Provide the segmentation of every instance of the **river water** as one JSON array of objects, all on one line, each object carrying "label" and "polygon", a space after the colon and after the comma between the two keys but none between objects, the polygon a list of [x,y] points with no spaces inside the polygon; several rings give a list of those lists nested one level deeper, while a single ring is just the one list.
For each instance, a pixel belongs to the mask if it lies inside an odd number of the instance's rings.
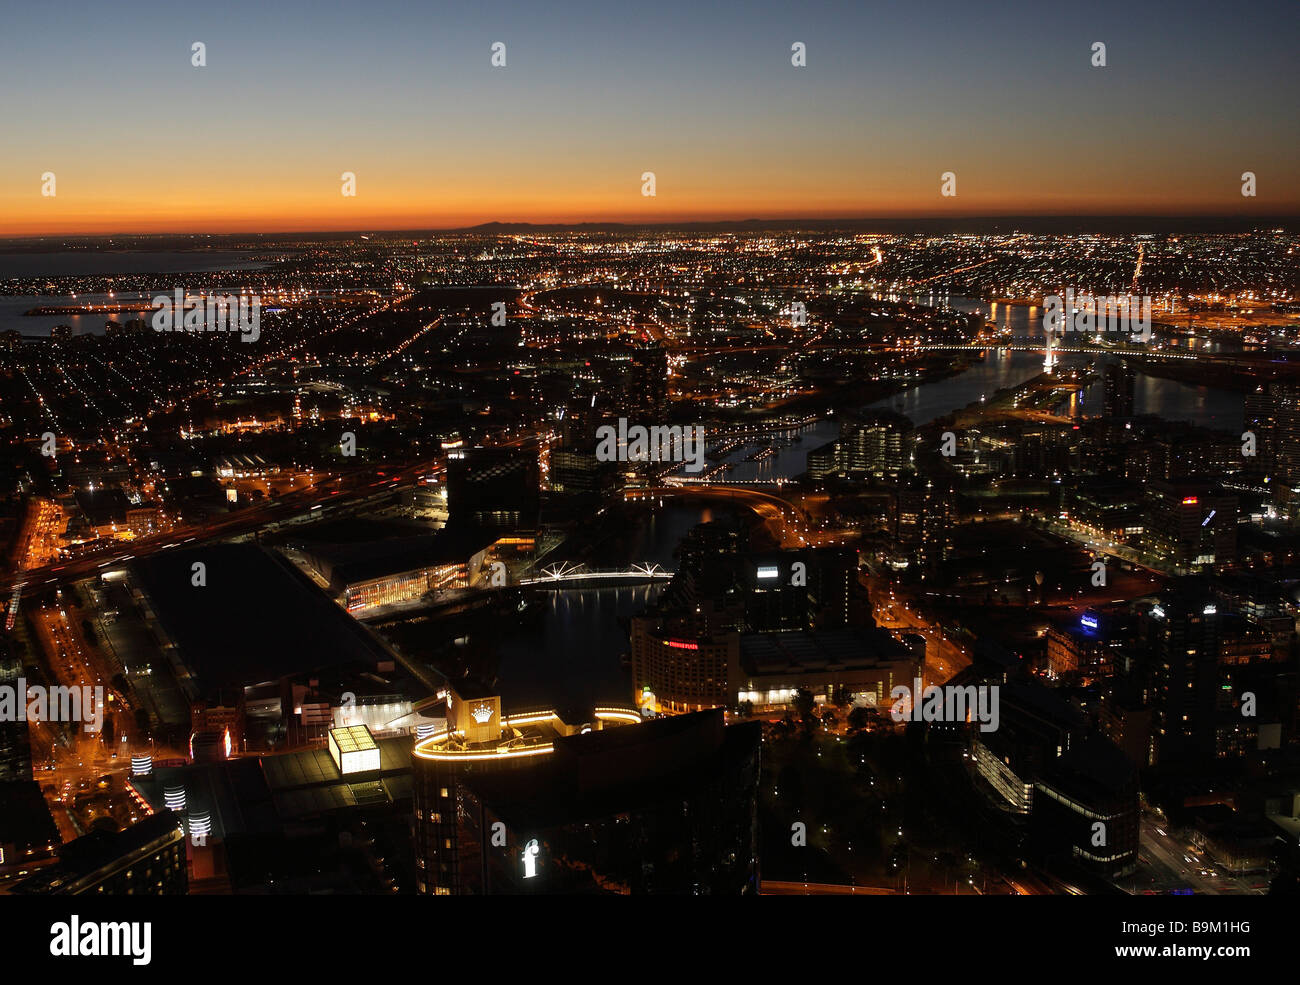
[{"label": "river water", "polygon": [[[919,426],[967,405],[1002,388],[1017,385],[1043,372],[1043,353],[989,350],[986,360],[949,379],[923,384],[870,405],[874,407],[899,411]],[[1186,421],[1206,427],[1240,432],[1243,426],[1244,395],[1214,387],[1196,386],[1139,373],[1135,391],[1135,410],[1138,415],[1153,414],[1169,420]],[[1044,337],[1039,308],[990,303],[960,297],[942,298],[923,296],[914,299],[918,304],[947,302],[956,310],[981,314],[1000,328],[1009,328],[1015,336]],[[1103,404],[1104,386],[1100,380],[1082,391],[1082,408],[1084,415],[1100,415]],[[1060,353],[1057,365],[1068,368],[1085,366],[1091,357],[1080,354]],[[1097,362],[1102,367],[1110,357],[1102,356]]]},{"label": "river water", "polygon": [[[502,696],[508,703],[559,705],[567,701],[598,703],[632,700],[632,678],[619,659],[628,649],[628,638],[619,621],[642,611],[663,591],[664,583],[552,590],[540,594],[545,607],[541,626],[523,627],[506,635],[499,644]],[[643,506],[625,556],[602,558],[603,566],[618,567],[636,562],[653,561],[672,571],[677,567],[673,551],[694,525],[723,517],[720,509],[668,501],[663,507]]]}]

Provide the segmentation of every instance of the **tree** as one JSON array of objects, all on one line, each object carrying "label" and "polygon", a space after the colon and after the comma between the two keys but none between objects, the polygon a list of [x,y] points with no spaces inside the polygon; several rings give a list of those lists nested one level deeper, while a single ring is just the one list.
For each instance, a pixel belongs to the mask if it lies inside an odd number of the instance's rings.
[{"label": "tree", "polygon": [[806,720],[812,716],[813,709],[815,706],[815,700],[811,692],[802,688],[797,690],[792,703],[795,712],[800,719]]},{"label": "tree", "polygon": [[872,709],[866,706],[855,706],[849,713],[847,721],[850,728],[856,730],[866,729],[871,722],[872,716]]}]

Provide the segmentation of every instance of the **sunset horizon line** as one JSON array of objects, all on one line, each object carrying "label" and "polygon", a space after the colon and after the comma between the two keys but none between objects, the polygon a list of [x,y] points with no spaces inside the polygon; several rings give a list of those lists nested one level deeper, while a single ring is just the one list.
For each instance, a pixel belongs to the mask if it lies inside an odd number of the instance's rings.
[{"label": "sunset horizon line", "polygon": [[[411,224],[323,224],[270,228],[245,225],[196,228],[151,227],[94,229],[0,231],[0,243],[124,237],[220,237],[243,236],[272,237],[319,235],[381,235],[385,236],[440,235],[531,229],[542,231],[651,229],[669,231],[676,229],[776,228],[816,227],[820,231],[862,226],[873,223],[895,225],[913,223],[933,226],[942,224],[1031,222],[1065,224],[1166,222],[1186,227],[1197,223],[1240,225],[1244,230],[1270,225],[1300,223],[1300,210],[1263,213],[1159,210],[1127,211],[977,211],[945,214],[881,213],[866,215],[823,215],[709,216],[687,215],[671,218],[490,219],[477,222],[443,225]],[[1223,232],[1218,228],[1206,231]]]}]

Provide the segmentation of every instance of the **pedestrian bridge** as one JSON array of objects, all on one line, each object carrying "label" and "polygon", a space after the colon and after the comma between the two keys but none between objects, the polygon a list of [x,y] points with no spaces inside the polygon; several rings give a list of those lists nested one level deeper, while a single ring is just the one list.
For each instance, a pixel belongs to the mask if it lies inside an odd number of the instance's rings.
[{"label": "pedestrian bridge", "polygon": [[583,563],[559,562],[543,567],[539,576],[519,580],[518,585],[534,587],[567,587],[576,582],[630,582],[639,583],[670,580],[676,574],[653,562],[635,563],[625,568],[589,568]]}]

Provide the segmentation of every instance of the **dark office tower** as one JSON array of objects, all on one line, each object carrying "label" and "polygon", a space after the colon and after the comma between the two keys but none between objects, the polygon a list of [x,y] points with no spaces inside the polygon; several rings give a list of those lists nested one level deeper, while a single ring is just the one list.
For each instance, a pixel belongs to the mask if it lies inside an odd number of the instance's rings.
[{"label": "dark office tower", "polygon": [[1071,470],[1071,446],[1069,434],[1060,428],[1044,427],[1024,430],[1013,444],[1013,460],[1015,471],[1024,477],[1054,477]]},{"label": "dark office tower", "polygon": [[60,844],[60,835],[38,782],[30,779],[0,782],[0,880],[5,880],[30,867],[32,863],[49,858]]},{"label": "dark office tower", "polygon": [[1274,479],[1279,485],[1277,496],[1279,504],[1292,519],[1300,520],[1300,386],[1274,384],[1271,389],[1274,426],[1272,446],[1276,463],[1276,473]]},{"label": "dark office tower", "polygon": [[[416,811],[438,815],[445,828],[435,840],[416,844],[422,871],[437,881],[423,891],[451,895],[552,894],[754,894],[758,888],[757,801],[761,726],[755,722],[726,727],[721,709],[660,719],[619,729],[582,727],[570,735],[554,735],[544,748],[524,745],[511,766],[506,754],[482,755],[458,768],[430,769],[428,757],[447,747],[434,737],[416,746]],[[537,715],[513,717],[532,722]]]},{"label": "dark office tower", "polygon": [[185,839],[180,816],[170,811],[162,811],[116,832],[94,831],[64,845],[59,852],[59,861],[13,887],[13,893],[39,895],[185,895],[188,890]]},{"label": "dark office tower", "polygon": [[657,342],[633,348],[629,378],[630,388],[628,394],[630,407],[653,416],[661,414],[666,410],[668,391],[668,364],[666,351]]},{"label": "dark office tower", "polygon": [[807,603],[810,627],[819,630],[841,629],[849,625],[874,627],[869,599],[858,581],[858,559],[856,551],[846,549],[822,548],[808,551],[808,580]]},{"label": "dark office tower", "polygon": [[[33,775],[29,735],[27,722],[18,716],[18,720],[0,722],[0,782],[33,780]],[[0,687],[16,688],[23,671],[21,662],[13,659],[8,654],[4,642],[0,639]]]},{"label": "dark office tower", "polygon": [[1248,474],[1259,476],[1272,476],[1276,466],[1276,424],[1273,393],[1269,384],[1261,384],[1246,394],[1244,400],[1244,430],[1255,436],[1255,454],[1253,458],[1246,457],[1245,469]]},{"label": "dark office tower", "polygon": [[1144,617],[1142,630],[1152,654],[1155,761],[1162,766],[1191,765],[1238,757],[1256,744],[1256,718],[1242,714],[1241,695],[1271,657],[1272,647],[1268,636],[1235,614],[1219,611],[1220,603],[1199,578],[1174,582]]},{"label": "dark office tower", "polygon": [[1132,417],[1135,413],[1135,399],[1137,371],[1126,359],[1116,359],[1106,367],[1104,381],[1104,408],[1106,417]]},{"label": "dark office tower", "polygon": [[539,468],[536,450],[474,447],[465,450],[463,458],[449,459],[447,476],[449,524],[508,530],[536,530],[539,504]]},{"label": "dark office tower", "polygon": [[1140,833],[1139,781],[1137,769],[1116,745],[1102,735],[1090,735],[1077,740],[1069,750],[1048,761],[1034,785],[1034,803],[1030,826],[1034,842],[1053,860],[1077,865],[1107,879],[1120,879],[1137,868]]},{"label": "dark office tower", "polygon": [[558,493],[582,495],[595,494],[612,487],[618,482],[618,464],[598,461],[596,457],[597,445],[596,430],[604,421],[583,408],[566,414],[560,428],[561,444],[550,452],[548,478],[551,490]]},{"label": "dark office tower", "polygon": [[893,537],[895,550],[923,571],[931,571],[949,557],[955,504],[955,490],[947,478],[911,474],[900,479],[893,497]]}]

